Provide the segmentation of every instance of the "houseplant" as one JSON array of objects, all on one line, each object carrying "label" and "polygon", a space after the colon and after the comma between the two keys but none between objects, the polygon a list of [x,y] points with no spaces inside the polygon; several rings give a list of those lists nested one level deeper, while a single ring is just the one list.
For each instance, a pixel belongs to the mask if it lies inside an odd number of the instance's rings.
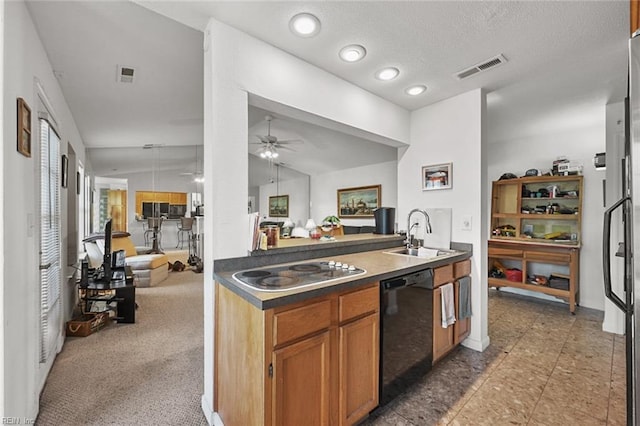
[{"label": "houseplant", "polygon": [[327,232],[340,227],[340,220],[337,216],[329,215],[324,218],[322,222],[322,227],[323,231]]}]

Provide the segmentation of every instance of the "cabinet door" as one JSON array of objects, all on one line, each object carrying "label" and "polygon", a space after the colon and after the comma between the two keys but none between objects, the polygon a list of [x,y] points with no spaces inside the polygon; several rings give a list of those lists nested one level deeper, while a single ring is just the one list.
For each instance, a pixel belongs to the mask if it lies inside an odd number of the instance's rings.
[{"label": "cabinet door", "polygon": [[460,286],[459,281],[456,281],[454,285],[455,285],[455,309],[457,321],[454,325],[455,343],[456,345],[463,341],[470,333],[470,318],[468,317],[464,319],[459,319],[459,288]]},{"label": "cabinet door", "polygon": [[454,347],[454,326],[450,326],[446,328],[442,328],[441,290],[440,288],[435,288],[433,296],[433,357],[434,363]]},{"label": "cabinet door", "polygon": [[375,313],[348,324],[340,327],[339,334],[339,353],[340,401],[339,405],[340,415],[340,425],[351,425],[360,420],[378,405],[379,375],[379,314]]},{"label": "cabinet door", "polygon": [[326,332],[274,351],[273,358],[274,371],[273,376],[273,424],[278,426],[317,425],[328,425],[329,421],[330,363],[330,331]]}]

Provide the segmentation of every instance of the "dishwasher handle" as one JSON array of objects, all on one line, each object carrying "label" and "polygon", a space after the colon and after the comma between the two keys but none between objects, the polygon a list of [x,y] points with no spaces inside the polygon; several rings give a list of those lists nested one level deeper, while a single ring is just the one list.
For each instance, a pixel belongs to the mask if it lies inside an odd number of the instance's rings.
[{"label": "dishwasher handle", "polygon": [[383,290],[388,291],[404,287],[407,287],[417,285],[431,289],[433,289],[433,269],[426,269],[421,271],[392,279],[381,281],[381,283]]}]

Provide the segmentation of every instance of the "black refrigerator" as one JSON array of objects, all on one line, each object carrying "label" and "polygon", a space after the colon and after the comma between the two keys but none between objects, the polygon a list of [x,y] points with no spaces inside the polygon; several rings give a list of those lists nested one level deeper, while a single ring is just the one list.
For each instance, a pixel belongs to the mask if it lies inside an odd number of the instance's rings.
[{"label": "black refrigerator", "polygon": [[[603,232],[603,263],[605,294],[625,315],[627,407],[627,425],[640,425],[638,382],[638,368],[640,364],[640,339],[636,334],[640,327],[640,145],[640,37],[636,34],[629,41],[629,68],[628,95],[625,101],[625,129],[624,154],[619,164],[617,160],[610,164],[622,175],[622,197],[605,212]],[[620,268],[618,259],[623,259],[622,283],[612,282],[611,275],[612,267]],[[612,223],[622,220],[622,232],[612,235]],[[639,253],[635,258],[632,253]]]}]

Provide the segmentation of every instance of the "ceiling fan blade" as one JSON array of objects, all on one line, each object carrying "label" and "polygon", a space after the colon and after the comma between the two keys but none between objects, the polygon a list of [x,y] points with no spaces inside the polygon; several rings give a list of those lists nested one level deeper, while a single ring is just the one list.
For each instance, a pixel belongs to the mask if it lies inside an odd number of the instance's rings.
[{"label": "ceiling fan blade", "polygon": [[287,146],[277,146],[277,149],[280,150],[280,149],[289,151],[293,151],[295,152],[296,150]]},{"label": "ceiling fan blade", "polygon": [[289,144],[304,143],[304,141],[299,139],[292,139],[288,140],[279,140],[278,139],[277,144]]}]

